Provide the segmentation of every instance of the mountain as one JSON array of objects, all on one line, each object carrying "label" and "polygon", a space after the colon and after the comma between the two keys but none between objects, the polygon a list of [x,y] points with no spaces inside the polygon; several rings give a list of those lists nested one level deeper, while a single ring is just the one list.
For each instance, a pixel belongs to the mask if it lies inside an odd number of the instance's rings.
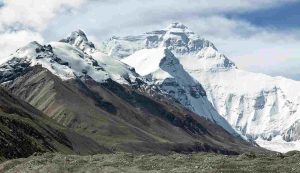
[{"label": "mountain", "polygon": [[[300,95],[296,93],[300,88],[300,82],[280,77],[273,77],[262,74],[248,72],[240,69],[229,59],[218,51],[214,44],[200,37],[190,30],[184,25],[180,23],[173,23],[165,29],[149,32],[138,36],[114,37],[103,43],[101,50],[135,67],[144,75],[150,74],[155,76],[156,80],[161,80],[161,78],[169,78],[160,71],[167,71],[161,68],[157,71],[157,69],[149,70],[155,63],[157,67],[157,60],[165,58],[166,54],[158,52],[164,51],[179,62],[182,66],[182,69],[190,76],[183,79],[192,78],[203,86],[208,99],[220,115],[224,117],[235,130],[251,139],[255,140],[265,147],[273,146],[269,149],[284,151],[284,147],[289,146],[288,150],[297,149],[300,131],[299,132],[300,113],[299,109]],[[196,108],[191,108],[183,103],[188,108],[197,113]],[[178,80],[184,82],[180,77]]]},{"label": "mountain", "polygon": [[[106,147],[113,151],[146,152],[154,152],[165,153],[174,151],[179,152],[205,151],[229,154],[235,154],[248,151],[266,151],[225,130],[216,123],[194,113],[184,107],[176,100],[169,96],[162,87],[157,85],[151,80],[138,74],[135,69],[125,64],[117,59],[97,50],[82,31],[75,31],[68,37],[58,42],[52,42],[46,46],[35,42],[30,43],[26,46],[19,49],[9,57],[7,62],[0,66],[0,79],[1,85],[14,95],[27,102],[67,129],[73,130],[81,135],[96,141],[98,145]],[[205,93],[199,83],[195,81],[190,85],[191,91],[187,96],[193,95],[203,100]],[[193,80],[187,73],[183,73],[188,81]],[[186,88],[187,82],[178,84]],[[181,69],[180,73],[184,72],[181,65]]]},{"label": "mountain", "polygon": [[7,159],[22,157],[27,157],[36,152],[56,151],[68,154],[84,154],[107,153],[111,151],[99,145],[89,138],[80,135],[71,130],[64,128],[27,103],[17,98],[10,94],[4,89],[0,88],[0,157],[3,157]]}]

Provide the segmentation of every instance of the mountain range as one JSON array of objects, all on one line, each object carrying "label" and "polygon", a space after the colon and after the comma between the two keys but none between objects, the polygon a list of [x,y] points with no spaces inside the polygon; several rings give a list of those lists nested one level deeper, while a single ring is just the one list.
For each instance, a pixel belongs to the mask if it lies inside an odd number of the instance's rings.
[{"label": "mountain range", "polygon": [[[28,122],[21,121],[24,115],[18,111],[12,112],[2,109],[6,117],[13,118],[12,114],[18,116],[14,119],[20,120],[20,126],[25,126],[35,131],[39,136],[28,136],[26,129],[20,132],[21,135],[10,134],[13,138],[8,138],[6,132],[0,136],[12,146],[1,153],[5,158],[24,157],[36,152],[55,151],[66,153],[89,154],[124,151],[129,152],[154,152],[158,153],[206,151],[227,154],[236,154],[248,151],[254,151],[261,152],[265,150],[246,140],[232,129],[223,117],[219,115],[208,101],[203,87],[185,72],[184,76],[193,81],[192,86],[187,83],[178,83],[179,87],[190,87],[188,93],[183,96],[203,102],[203,117],[182,105],[178,98],[170,95],[166,89],[167,85],[159,85],[149,78],[137,73],[134,68],[96,49],[93,43],[89,42],[85,34],[81,31],[74,31],[68,37],[58,42],[52,42],[46,45],[42,45],[36,42],[32,42],[16,51],[8,57],[8,61],[0,65],[0,80],[3,93],[7,93],[12,100],[21,100],[16,106],[27,104],[23,111],[27,113],[25,118],[29,117]],[[22,141],[24,137],[28,141],[26,145],[30,150],[18,145],[15,141]],[[14,131],[20,131],[18,127],[13,126],[14,122],[3,125]],[[41,137],[47,138],[48,143],[38,139]],[[24,148],[16,154],[14,148]],[[181,66],[180,73],[184,71]]]}]

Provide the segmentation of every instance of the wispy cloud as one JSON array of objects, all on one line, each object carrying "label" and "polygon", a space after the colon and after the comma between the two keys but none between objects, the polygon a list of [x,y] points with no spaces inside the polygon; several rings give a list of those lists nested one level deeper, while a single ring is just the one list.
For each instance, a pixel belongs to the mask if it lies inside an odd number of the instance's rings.
[{"label": "wispy cloud", "polygon": [[53,0],[5,0],[0,3],[0,22],[0,57],[4,57],[11,53],[18,48],[26,44],[31,41],[36,41],[43,42],[44,39],[41,33],[56,16],[63,13],[70,8],[77,8],[84,0],[69,0],[67,1]]},{"label": "wispy cloud", "polygon": [[[61,32],[72,29],[73,26],[82,28],[93,34],[97,32],[98,37],[115,34],[129,34],[129,31],[137,33],[145,31],[146,28],[152,29],[156,27],[160,28],[173,21],[180,21],[184,22],[193,19],[209,17],[217,15],[222,15],[228,13],[242,13],[261,9],[265,9],[282,5],[284,3],[290,3],[295,1],[293,0],[233,0],[228,1],[220,0],[215,0],[211,1],[205,0],[196,0],[198,1],[190,0],[163,0],[165,1],[157,0],[146,1],[144,0],[111,0],[101,1],[93,0],[86,4],[78,11],[72,15],[67,14],[60,16],[60,19],[54,22],[52,26],[58,28],[58,26],[62,24],[65,26],[59,28]],[[209,26],[201,26],[204,27],[211,27]],[[53,29],[51,26],[49,30]]]},{"label": "wispy cloud", "polygon": [[[44,41],[43,37],[38,33],[29,31],[27,30],[21,30],[19,31],[7,32],[0,34],[0,49],[1,53],[0,55],[8,55],[13,52],[18,48],[24,45],[28,44],[29,41],[37,41],[43,43]],[[5,60],[5,56],[1,58],[0,59],[0,63],[4,62]]]},{"label": "wispy cloud", "polygon": [[4,6],[0,9],[0,22],[2,29],[10,28],[15,26],[13,25],[21,25],[35,30],[40,31],[46,27],[50,20],[54,18],[57,14],[61,12],[67,8],[78,7],[84,0],[69,0],[65,1],[57,0],[42,0],[44,1],[36,0],[4,0]]}]

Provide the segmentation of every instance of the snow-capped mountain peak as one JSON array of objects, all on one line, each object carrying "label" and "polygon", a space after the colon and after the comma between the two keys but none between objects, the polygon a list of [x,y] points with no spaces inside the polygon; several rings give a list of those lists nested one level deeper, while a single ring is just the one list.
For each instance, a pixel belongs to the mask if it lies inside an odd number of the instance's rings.
[{"label": "snow-capped mountain peak", "polygon": [[181,35],[187,37],[198,37],[197,35],[186,26],[184,24],[177,22],[175,22],[171,24],[165,29],[164,30],[166,31],[166,35],[174,34],[174,35],[178,34],[176,35]]},{"label": "snow-capped mountain peak", "polygon": [[197,35],[186,26],[184,24],[177,22],[175,22],[171,24],[164,30],[165,32],[161,37],[161,42],[159,46],[162,47],[166,47],[170,50],[172,50],[177,54],[191,54],[191,53],[195,54],[200,50],[205,47],[210,47],[214,49],[216,49],[214,45],[210,42],[201,38],[201,37]]},{"label": "snow-capped mountain peak", "polygon": [[183,24],[179,22],[174,22],[172,23],[165,29],[169,30],[174,28],[187,29],[189,28]]},{"label": "snow-capped mountain peak", "polygon": [[89,41],[85,33],[81,30],[76,30],[78,31],[73,31],[67,38],[60,40],[60,42],[64,42],[76,47],[77,48],[85,52],[93,52],[95,49],[95,47],[93,43]]},{"label": "snow-capped mountain peak", "polygon": [[91,42],[90,43],[83,31],[79,30],[73,32],[65,39],[63,39],[59,42],[52,42],[46,45],[42,45],[36,42],[32,42],[25,46],[19,49],[14,53],[8,57],[8,61],[0,66],[0,82],[5,82],[11,80],[30,66],[40,65],[45,68],[46,68],[54,74],[60,77],[61,79],[66,80],[87,75],[91,77],[96,81],[101,82],[105,82],[108,78],[123,84],[134,83],[138,76],[132,68],[116,59],[109,56],[97,50]]},{"label": "snow-capped mountain peak", "polygon": [[197,54],[202,48],[207,47],[211,47],[216,50],[215,46],[209,41],[204,39],[197,35],[187,27],[180,23],[176,22],[171,24],[166,28],[164,29],[147,32],[144,34],[136,36],[118,37],[114,37],[110,38],[107,42],[103,43],[101,50],[114,57],[121,58],[127,57],[136,51],[142,49],[146,48],[148,49],[162,47],[166,47],[170,50],[175,54],[179,54],[183,55],[190,54]]},{"label": "snow-capped mountain peak", "polygon": [[[267,143],[274,147],[272,140],[275,139],[276,147],[279,140],[285,145],[290,141],[294,141],[289,145],[299,146],[300,135],[299,131],[300,127],[300,95],[295,92],[300,89],[300,82],[295,81],[279,77],[274,77],[245,71],[237,68],[235,64],[228,58],[217,50],[211,42],[201,38],[186,26],[178,22],[170,24],[166,29],[152,31],[138,36],[114,37],[103,44],[103,50],[118,58],[123,59],[122,61],[132,65],[138,69],[134,61],[139,61],[140,57],[147,56],[147,64],[151,64],[156,61],[157,52],[161,51],[165,48],[170,51],[182,66],[184,71],[204,87],[207,97],[219,113],[239,132],[251,138],[255,139],[263,145]],[[151,76],[163,78],[167,76],[163,73],[154,72]],[[282,148],[275,148],[275,150],[282,151]],[[184,105],[189,105],[182,102],[180,102]],[[169,73],[164,73],[174,77]],[[159,68],[165,72],[160,66]]]}]

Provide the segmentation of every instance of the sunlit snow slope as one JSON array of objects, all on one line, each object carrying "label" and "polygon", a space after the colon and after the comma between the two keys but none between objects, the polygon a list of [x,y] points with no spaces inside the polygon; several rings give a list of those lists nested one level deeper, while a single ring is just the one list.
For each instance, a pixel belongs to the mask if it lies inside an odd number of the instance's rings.
[{"label": "sunlit snow slope", "polygon": [[[183,71],[187,72],[189,77],[196,79],[196,83],[201,83],[205,90],[208,98],[216,109],[237,131],[254,139],[264,147],[267,142],[272,143],[271,149],[275,150],[282,151],[283,146],[289,146],[289,150],[295,149],[300,150],[297,139],[300,140],[300,113],[299,109],[300,99],[300,82],[295,81],[281,77],[271,77],[263,74],[253,73],[238,69],[235,64],[217,50],[211,42],[201,38],[191,31],[185,25],[178,23],[173,23],[165,29],[149,32],[138,36],[118,37],[114,37],[104,43],[102,49],[110,55],[121,59],[125,62],[135,67],[138,73],[145,75],[149,75],[153,78],[159,81],[170,77],[170,73],[166,73],[160,65],[160,58],[167,56],[165,55],[159,55],[165,52],[172,55],[172,59],[177,59],[183,67]],[[178,77],[179,84],[184,88],[186,76],[182,78]],[[198,105],[191,105],[193,110],[197,110]]]},{"label": "sunlit snow slope", "polygon": [[179,61],[170,50],[163,47],[163,48],[144,49],[136,52],[133,54],[121,60],[125,63],[135,68],[136,72],[143,76],[145,76],[149,81],[153,81],[159,88],[165,92],[170,96],[175,99],[187,108],[201,116],[203,116],[221,126],[225,129],[232,134],[236,134],[236,133],[224,118],[218,114],[218,113],[212,105],[208,100],[205,92],[203,88],[199,82],[198,82],[187,73],[182,66]]}]

